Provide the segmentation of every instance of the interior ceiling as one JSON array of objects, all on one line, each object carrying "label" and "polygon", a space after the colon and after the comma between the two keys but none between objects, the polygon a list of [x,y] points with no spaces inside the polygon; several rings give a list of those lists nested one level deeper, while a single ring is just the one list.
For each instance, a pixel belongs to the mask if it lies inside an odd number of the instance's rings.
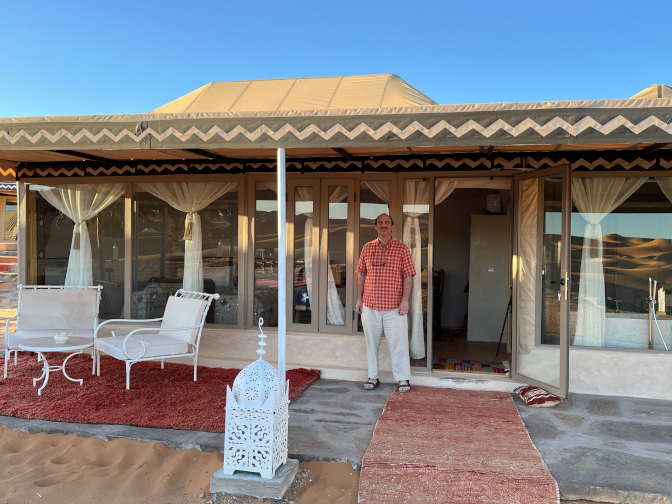
[{"label": "interior ceiling", "polygon": [[[20,163],[57,163],[80,162],[84,160],[109,160],[113,163],[135,161],[154,161],[209,160],[224,161],[228,159],[271,159],[276,157],[276,148],[267,149],[192,149],[188,150],[168,149],[136,149],[128,150],[106,149],[60,151],[13,150],[0,152],[0,161],[12,165]],[[353,148],[344,149],[336,148],[286,148],[286,157],[291,159],[310,158],[351,158],[378,156],[395,156],[452,154],[465,153],[482,153],[490,155],[494,153],[595,151],[624,151],[648,153],[652,148],[671,149],[672,145],[662,146],[650,143],[626,143],[622,144],[573,144],[551,145],[515,145],[491,147],[483,146],[433,147]]]}]

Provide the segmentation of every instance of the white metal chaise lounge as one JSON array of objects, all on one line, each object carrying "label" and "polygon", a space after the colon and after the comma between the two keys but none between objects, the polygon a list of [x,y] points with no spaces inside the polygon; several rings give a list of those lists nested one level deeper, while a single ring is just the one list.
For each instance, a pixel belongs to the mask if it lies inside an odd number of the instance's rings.
[{"label": "white metal chaise lounge", "polygon": [[[4,377],[7,378],[7,367],[13,351],[15,355],[15,366],[17,362],[17,357],[20,350],[19,345],[30,339],[52,337],[59,332],[64,332],[69,335],[94,339],[94,332],[98,323],[99,306],[101,297],[101,286],[32,286],[18,285],[18,294],[17,315],[7,320],[5,327],[5,352]],[[16,330],[10,334],[9,325],[12,320],[16,320]],[[92,358],[94,352],[92,348]]]},{"label": "white metal chaise lounge", "polygon": [[[192,357],[194,364],[194,381],[197,381],[197,358],[201,335],[208,309],[213,299],[219,299],[219,294],[210,294],[188,291],[180,289],[174,296],[169,296],[163,318],[140,320],[115,319],[106,321],[97,326],[94,338],[95,358],[98,376],[100,376],[100,362],[101,352],[126,363],[126,389],[130,389],[130,370],[133,363],[156,360],[160,360],[163,369],[164,359],[184,357]],[[134,329],[125,336],[116,336],[112,331],[112,337],[98,337],[99,331],[105,324],[118,322],[144,323],[161,321],[161,326]]]}]

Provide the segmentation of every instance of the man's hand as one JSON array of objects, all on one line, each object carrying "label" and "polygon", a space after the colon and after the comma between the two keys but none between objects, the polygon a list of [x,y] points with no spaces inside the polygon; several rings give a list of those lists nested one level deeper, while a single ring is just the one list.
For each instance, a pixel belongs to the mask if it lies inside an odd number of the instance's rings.
[{"label": "man's hand", "polygon": [[362,314],[363,305],[363,301],[362,300],[358,300],[356,304],[356,311],[358,314]]},{"label": "man's hand", "polygon": [[406,300],[402,299],[399,305],[399,314],[403,316],[403,315],[407,315],[409,310],[409,304],[407,298]]}]

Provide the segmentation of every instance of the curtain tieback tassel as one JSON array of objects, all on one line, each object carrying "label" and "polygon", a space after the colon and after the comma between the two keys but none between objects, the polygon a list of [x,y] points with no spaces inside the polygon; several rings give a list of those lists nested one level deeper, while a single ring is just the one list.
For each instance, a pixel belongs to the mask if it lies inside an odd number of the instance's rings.
[{"label": "curtain tieback tassel", "polygon": [[185,225],[185,230],[183,238],[183,241],[191,241],[193,238],[193,216],[194,212],[189,212],[187,215],[187,219]]},{"label": "curtain tieback tassel", "polygon": [[80,250],[80,232],[81,224],[76,222],[74,230],[73,250]]}]

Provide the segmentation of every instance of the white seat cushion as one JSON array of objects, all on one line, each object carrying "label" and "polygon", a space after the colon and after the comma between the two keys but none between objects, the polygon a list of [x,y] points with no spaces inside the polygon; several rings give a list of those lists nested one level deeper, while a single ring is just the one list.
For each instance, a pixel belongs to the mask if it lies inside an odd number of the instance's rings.
[{"label": "white seat cushion", "polygon": [[93,339],[94,334],[94,330],[82,329],[67,330],[59,329],[44,329],[42,330],[17,330],[5,343],[6,348],[10,350],[20,350],[18,345],[27,340],[36,338],[53,337],[56,333],[63,332],[67,333],[70,336],[84,337]]},{"label": "white seat cushion", "polygon": [[[145,343],[146,351],[142,358],[156,357],[188,353],[188,343],[161,334],[147,333],[131,336],[128,341],[126,347],[127,352],[133,357],[138,356],[142,353],[142,347],[140,340]],[[94,348],[111,356],[119,360],[128,360],[122,348],[125,337],[121,336],[112,337],[96,338],[94,344]]]},{"label": "white seat cushion", "polygon": [[[175,328],[199,326],[202,321],[207,302],[206,300],[188,298],[173,296],[169,296],[161,326],[161,329],[168,328]],[[159,331],[167,336],[184,341],[193,345],[198,334],[198,329],[188,329],[180,331]]]}]

